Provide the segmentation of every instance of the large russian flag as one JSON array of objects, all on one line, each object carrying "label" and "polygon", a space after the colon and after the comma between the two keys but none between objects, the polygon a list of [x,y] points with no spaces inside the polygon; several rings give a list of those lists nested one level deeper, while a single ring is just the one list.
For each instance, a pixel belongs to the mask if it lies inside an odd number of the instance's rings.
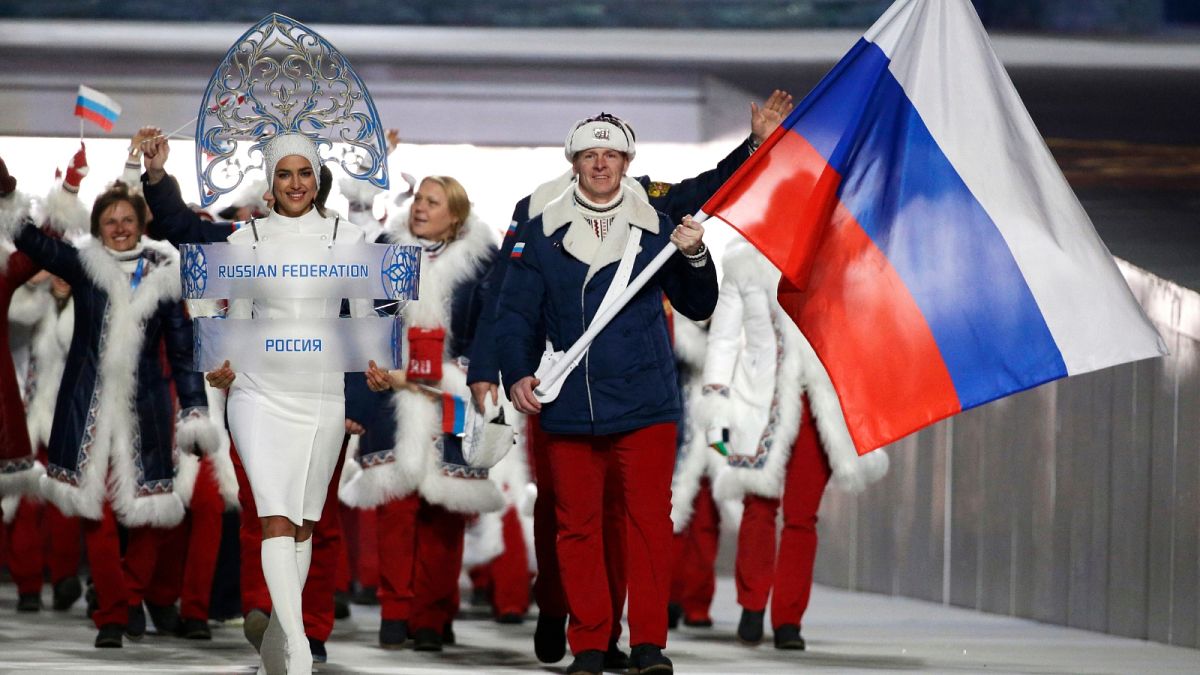
[{"label": "large russian flag", "polygon": [[859,453],[865,453],[948,416],[1054,379],[1167,353],[1163,341],[1146,318],[1047,149],[994,52],[969,0],[898,0],[702,210],[734,226],[782,271],[779,300],[814,347],[839,393],[846,421]]},{"label": "large russian flag", "polygon": [[74,115],[93,122],[98,125],[106,132],[111,131],[115,122],[120,117],[121,107],[115,100],[99,91],[81,84],[78,90]]}]

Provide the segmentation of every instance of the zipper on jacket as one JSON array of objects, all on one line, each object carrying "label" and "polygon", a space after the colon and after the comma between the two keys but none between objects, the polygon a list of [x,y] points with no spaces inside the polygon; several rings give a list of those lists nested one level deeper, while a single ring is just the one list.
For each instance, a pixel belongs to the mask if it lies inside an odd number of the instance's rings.
[{"label": "zipper on jacket", "polygon": [[[585,373],[585,387],[587,394],[589,409],[589,416],[591,424],[594,426],[595,420],[591,389],[590,388],[590,347],[585,353],[584,357]],[[581,288],[581,327],[584,332],[587,328],[585,297],[587,281],[585,281]]]}]

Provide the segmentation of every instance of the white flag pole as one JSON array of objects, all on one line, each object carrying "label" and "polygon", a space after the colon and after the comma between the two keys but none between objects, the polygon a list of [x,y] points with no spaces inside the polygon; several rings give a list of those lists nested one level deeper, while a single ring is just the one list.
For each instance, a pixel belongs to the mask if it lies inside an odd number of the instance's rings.
[{"label": "white flag pole", "polygon": [[[584,353],[597,336],[663,266],[678,249],[672,243],[668,243],[635,278],[631,280],[628,286],[612,303],[606,310],[594,316],[587,329],[563,355],[551,362],[546,372],[534,374],[540,382],[533,392],[540,402],[547,402],[557,396],[558,383],[572,371]],[[692,219],[697,223],[703,223],[709,216],[700,211]]]}]

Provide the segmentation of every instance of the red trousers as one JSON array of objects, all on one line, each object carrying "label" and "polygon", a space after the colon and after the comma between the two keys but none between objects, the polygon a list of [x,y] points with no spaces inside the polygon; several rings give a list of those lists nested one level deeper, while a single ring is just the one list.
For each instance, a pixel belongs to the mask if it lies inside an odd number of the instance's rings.
[{"label": "red trousers", "polygon": [[708,477],[703,477],[693,504],[693,515],[686,529],[674,536],[674,557],[675,563],[671,589],[671,601],[681,606],[686,621],[698,621],[711,619],[709,612],[715,591],[715,568],[720,532],[720,517]]},{"label": "red trousers", "polygon": [[214,576],[216,569],[225,505],[220,493],[215,471],[211,460],[205,459],[201,462],[188,512],[180,525],[165,532],[161,543],[163,550],[185,552],[185,555],[171,555],[160,561],[155,576],[147,588],[145,598],[147,602],[160,606],[171,605],[180,600],[180,614],[185,619],[207,620]]},{"label": "red trousers", "polygon": [[502,536],[504,551],[490,562],[471,569],[470,574],[474,588],[487,589],[491,596],[493,612],[496,617],[507,615],[523,615],[528,611],[530,602],[530,575],[524,534],[516,506],[509,506],[502,515]]},{"label": "red trousers", "polygon": [[43,570],[48,567],[51,583],[57,583],[68,577],[77,575],[82,552],[80,518],[64,516],[60,510],[52,504],[25,497],[20,500],[17,512],[12,521],[5,528],[7,543],[7,565],[20,594],[39,593],[43,582]]},{"label": "red trousers", "polygon": [[[357,582],[361,588],[376,588],[379,584],[379,558],[376,509],[356,509],[340,503],[339,508],[345,545],[348,581]],[[347,583],[346,588],[341,590],[349,590]]]},{"label": "red trousers", "polygon": [[[566,617],[569,613],[560,571],[557,546],[558,530],[555,493],[551,457],[547,447],[550,436],[542,431],[536,417],[528,417],[528,446],[538,490],[534,511],[534,548],[538,571],[533,590],[540,613],[557,617]],[[604,555],[612,617],[610,640],[615,643],[620,638],[626,591],[624,540],[625,521],[618,474],[614,469],[606,472],[603,520]]]},{"label": "red trousers", "polygon": [[129,528],[125,554],[122,558],[115,514],[107,502],[100,520],[83,520],[89,566],[97,596],[97,609],[92,618],[97,627],[109,624],[127,624],[129,606],[142,604],[148,587],[156,582],[163,583],[164,577],[155,578],[159,571],[159,552],[162,548],[162,539],[169,530],[147,527]]},{"label": "red trousers", "polygon": [[410,632],[428,628],[441,633],[445,624],[451,622],[457,614],[459,603],[458,580],[462,565],[465,516],[420,499],[416,514],[416,523],[412,610],[409,622]]},{"label": "red trousers", "polygon": [[[340,521],[338,514],[337,488],[346,445],[344,440],[340,457],[331,481],[321,517],[314,527],[312,559],[308,577],[303,589],[302,604],[306,636],[325,642],[331,633],[334,621],[334,589],[342,541]],[[241,516],[239,535],[241,566],[240,582],[243,615],[254,609],[269,612],[272,606],[261,567],[261,527],[248,480],[235,448],[230,448],[238,481]]]},{"label": "red trousers", "polygon": [[[744,511],[739,532],[735,569],[738,603],[747,610],[763,611],[773,588],[774,596],[771,602],[771,621],[774,629],[784,625],[800,625],[810,597],[817,544],[817,513],[830,473],[828,461],[821,447],[812,416],[805,400],[801,426],[787,468],[782,500],[749,495],[744,498]],[[776,556],[776,516],[782,501],[784,524]]]},{"label": "red trousers", "polygon": [[[574,654],[589,650],[606,650],[618,616],[613,612],[604,534],[606,493],[613,493],[624,509],[625,566],[629,591],[630,645],[649,644],[666,647],[667,605],[671,578],[671,556],[670,485],[675,455],[676,424],[662,423],[625,433],[605,436],[549,435],[546,449],[550,457],[558,528],[557,549],[562,581],[570,611],[568,639]],[[609,485],[609,473],[615,474],[617,483],[614,490]]]},{"label": "red trousers", "polygon": [[410,620],[414,591],[413,583],[416,542],[417,514],[421,501],[418,495],[414,493],[406,497],[389,501],[375,509],[378,567],[378,583],[377,596],[380,602],[382,620]]}]

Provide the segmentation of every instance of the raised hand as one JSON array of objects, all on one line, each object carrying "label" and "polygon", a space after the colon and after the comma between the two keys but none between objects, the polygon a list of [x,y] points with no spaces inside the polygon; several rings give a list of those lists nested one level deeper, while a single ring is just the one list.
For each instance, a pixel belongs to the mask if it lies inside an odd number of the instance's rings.
[{"label": "raised hand", "polygon": [[160,133],[145,138],[141,141],[140,146],[143,156],[143,161],[147,174],[149,184],[156,184],[166,175],[165,164],[169,155],[169,146],[167,138],[161,134],[161,130],[147,127],[142,130],[154,129]]},{"label": "raised hand", "polygon": [[768,98],[760,108],[755,102],[750,102],[751,114],[751,134],[755,144],[761,144],[791,112],[794,107],[793,97],[785,91],[776,89]]},{"label": "raised hand", "polygon": [[684,217],[682,223],[675,228],[670,236],[670,241],[683,253],[687,255],[695,255],[700,252],[704,230],[701,224],[696,221],[689,215]]}]

